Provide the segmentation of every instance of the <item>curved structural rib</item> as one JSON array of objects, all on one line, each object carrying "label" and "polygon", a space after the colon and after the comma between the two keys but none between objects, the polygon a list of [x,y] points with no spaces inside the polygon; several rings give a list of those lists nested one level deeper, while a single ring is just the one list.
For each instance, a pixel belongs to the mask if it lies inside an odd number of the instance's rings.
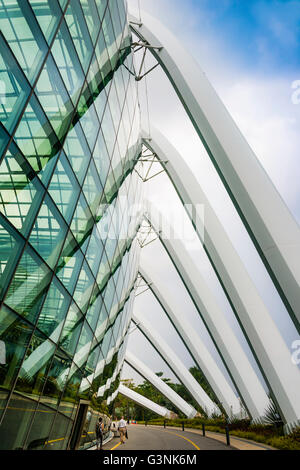
[{"label": "curved structural rib", "polygon": [[197,413],[195,409],[184,400],[170,387],[155,374],[151,370],[148,366],[147,366],[141,361],[133,354],[127,350],[125,356],[125,361],[135,370],[147,380],[156,388],[167,398],[180,410],[189,418],[193,418]]},{"label": "curved structural rib", "polygon": [[118,392],[127,398],[133,401],[139,405],[152,411],[159,415],[168,419],[172,419],[172,415],[171,413],[168,409],[157,404],[145,397],[139,394],[133,390],[121,384],[119,386]]},{"label": "curved structural rib", "polygon": [[[176,237],[174,229],[167,224],[166,220],[162,221],[162,217],[156,208],[148,202],[146,206],[147,210],[146,217],[159,237],[185,286],[213,341],[237,389],[244,404],[253,420],[262,418],[269,403],[269,399],[250,362],[223,313],[215,300],[211,291],[189,253],[180,239]],[[204,371],[202,365],[206,361],[200,351],[198,344],[201,340],[193,328],[183,320],[182,316],[176,313],[177,309],[168,307],[166,295],[167,291],[155,275],[154,268],[147,263],[141,252],[140,273],[150,285],[151,290],[164,308],[168,310],[177,329],[183,336],[186,344],[199,367]],[[229,400],[232,404],[232,391],[224,376],[217,385],[212,385],[218,376],[214,368],[207,364],[207,378],[222,404]],[[168,297],[171,301],[173,295],[169,294]],[[174,237],[164,235],[172,233]],[[224,398],[223,394],[227,395],[227,399]]]},{"label": "curved structural rib", "polygon": [[[187,369],[178,356],[168,345],[166,342],[154,328],[151,324],[144,319],[133,314],[132,320],[160,355],[180,381],[187,389],[196,402],[207,412],[208,416],[215,414],[221,415],[220,411],[214,402],[210,398],[193,376]],[[232,400],[232,404],[235,408],[230,410],[230,405],[227,401],[223,404],[228,416],[231,416],[231,411],[236,414],[240,411],[239,402],[233,395]],[[203,361],[210,360],[208,352],[205,347],[201,349],[204,354]]]},{"label": "curved structural rib", "polygon": [[[208,153],[247,230],[298,330],[300,330],[300,229],[252,150],[244,138],[202,70],[174,36],[158,21],[152,17],[143,13],[143,25],[130,24],[132,29],[137,36],[149,44],[163,49],[150,49],[168,77],[192,122]],[[129,18],[138,23],[135,17]]]},{"label": "curved structural rib", "polygon": [[262,373],[285,422],[292,425],[300,419],[300,404],[298,394],[300,387],[300,370],[292,363],[290,353],[276,325],[258,293],[256,288],[242,262],[193,173],[181,156],[165,137],[156,129],[152,129],[151,133],[152,137],[151,141],[144,138],[145,145],[160,159],[178,194],[183,203],[195,207],[199,204],[203,204],[205,211],[205,225],[196,210],[187,212],[203,244],[204,249],[214,269],[252,350]]}]

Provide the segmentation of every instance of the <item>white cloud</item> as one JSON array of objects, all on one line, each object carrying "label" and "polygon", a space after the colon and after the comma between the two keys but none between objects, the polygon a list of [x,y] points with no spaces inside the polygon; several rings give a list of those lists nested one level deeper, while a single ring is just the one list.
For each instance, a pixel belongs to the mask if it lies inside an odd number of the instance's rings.
[{"label": "white cloud", "polygon": [[300,204],[298,184],[300,177],[299,153],[300,143],[300,106],[296,106],[292,102],[291,82],[289,78],[276,77],[264,79],[260,77],[241,77],[223,91],[222,96],[224,102],[259,159],[296,218],[300,221]]}]

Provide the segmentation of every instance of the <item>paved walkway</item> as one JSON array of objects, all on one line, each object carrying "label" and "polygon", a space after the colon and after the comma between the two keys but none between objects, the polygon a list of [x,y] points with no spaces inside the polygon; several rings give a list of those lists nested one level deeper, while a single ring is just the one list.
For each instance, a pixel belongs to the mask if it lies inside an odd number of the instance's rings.
[{"label": "paved walkway", "polygon": [[[125,445],[121,445],[119,437],[112,439],[103,446],[103,450],[197,450],[276,450],[270,446],[234,436],[230,436],[230,446],[226,446],[226,438],[225,434],[208,431],[206,431],[206,437],[202,437],[202,430],[186,428],[184,433],[180,427],[168,427],[165,429],[160,426],[129,425],[128,428],[129,439],[127,440]],[[95,448],[90,450],[96,450]]]},{"label": "paved walkway", "polygon": [[103,446],[103,450],[124,451],[131,450],[135,451],[142,450],[177,450],[188,451],[211,450],[235,450],[233,447],[224,445],[224,443],[208,437],[206,438],[197,433],[193,433],[188,430],[183,432],[181,429],[176,429],[172,428],[164,429],[163,427],[134,425],[130,425],[128,428],[128,434],[129,438],[125,444],[121,444],[119,437],[115,438],[107,444]]}]

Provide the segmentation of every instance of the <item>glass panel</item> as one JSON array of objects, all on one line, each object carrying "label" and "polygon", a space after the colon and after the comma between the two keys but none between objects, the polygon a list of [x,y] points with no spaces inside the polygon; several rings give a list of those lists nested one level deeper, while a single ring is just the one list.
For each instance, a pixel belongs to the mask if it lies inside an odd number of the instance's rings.
[{"label": "glass panel", "polygon": [[64,242],[67,231],[67,226],[60,215],[54,204],[51,200],[48,195],[46,195],[31,233],[29,241],[39,254],[52,269],[56,264]]},{"label": "glass panel", "polygon": [[[0,162],[4,152],[9,140],[9,136],[7,132],[4,129],[1,123],[1,117],[0,120]],[[3,92],[1,82],[0,83],[0,113],[1,115],[2,101],[4,104],[5,100],[5,93]]]},{"label": "glass panel", "polygon": [[82,326],[83,322],[83,316],[79,311],[75,304],[71,304],[66,319],[60,341],[59,343],[61,348],[62,348],[71,356],[73,356],[75,351]]},{"label": "glass panel", "polygon": [[105,15],[102,25],[103,30],[106,43],[108,52],[110,59],[112,69],[114,70],[116,66],[119,56],[118,48],[117,47],[117,43],[114,32],[110,13],[109,9],[107,9]]},{"label": "glass panel", "polygon": [[54,424],[51,430],[51,433],[48,440],[47,444],[45,448],[47,450],[56,450],[54,451],[65,449],[67,445],[71,429],[71,424],[74,424],[68,418],[58,413],[55,418]]},{"label": "glass panel", "polygon": [[98,362],[101,349],[99,345],[97,346],[92,348],[92,349],[89,355],[88,361],[86,367],[86,371],[87,369],[88,373],[87,377],[92,381],[92,376],[96,368],[96,366]]},{"label": "glass panel", "polygon": [[73,297],[75,301],[83,313],[85,313],[88,307],[89,302],[94,286],[95,281],[89,268],[86,262],[84,260],[81,272],[79,276],[76,288]]},{"label": "glass panel", "polygon": [[[102,300],[102,303],[99,318],[97,322],[97,327],[95,331],[95,340],[98,344],[103,338],[108,324],[108,313],[105,306],[104,302]],[[102,296],[103,298],[103,294],[102,292]]]},{"label": "glass panel", "polygon": [[[29,86],[24,77],[17,64],[4,41],[2,34],[0,32],[0,76],[1,86],[0,91],[1,95],[0,120],[7,129],[8,131],[12,131],[25,105],[26,100],[29,95],[30,90]],[[0,31],[2,26],[7,23],[7,20],[2,18],[0,14]],[[0,5],[3,9],[3,0],[0,0]],[[1,31],[5,34],[5,30]]]},{"label": "glass panel", "polygon": [[71,301],[71,297],[67,293],[62,287],[58,281],[54,278],[49,290],[38,320],[37,327],[47,335],[54,343],[58,342],[63,326],[66,314]]},{"label": "glass panel", "polygon": [[43,392],[42,401],[45,405],[46,404],[51,407],[56,409],[63,391],[64,383],[59,382],[58,378],[63,370],[67,369],[71,365],[71,360],[61,351],[57,350],[52,362],[45,385]]},{"label": "glass panel", "polygon": [[31,166],[37,173],[41,171],[50,160],[57,155],[60,145],[57,138],[35,96],[32,96],[15,134],[15,140],[23,154],[26,158]]},{"label": "glass panel", "polygon": [[73,218],[71,226],[72,231],[79,244],[82,244],[91,234],[93,227],[94,222],[93,218],[86,201],[83,195],[81,194],[79,199],[77,205]]},{"label": "glass panel", "polygon": [[94,289],[93,293],[90,299],[90,303],[86,314],[86,319],[88,322],[92,330],[95,331],[96,325],[97,325],[100,312],[102,304],[102,298],[100,294],[100,292],[97,286],[95,286]]},{"label": "glass panel", "polygon": [[85,72],[87,71],[87,68],[91,58],[93,48],[88,28],[87,27],[83,13],[79,0],[70,0],[69,6],[65,15],[65,19],[69,29],[75,48]]},{"label": "glass panel", "polygon": [[0,340],[3,351],[0,372],[0,385],[5,389],[10,389],[18,373],[31,338],[32,332],[32,327],[10,310],[10,309],[3,305],[0,312]]},{"label": "glass panel", "polygon": [[[48,43],[50,42],[57,27],[60,19],[62,15],[62,12],[58,4],[52,0],[30,0],[30,5],[33,10],[39,24]],[[65,4],[67,0],[64,0],[63,4]]]},{"label": "glass panel", "polygon": [[113,334],[115,339],[115,343],[116,345],[116,341],[119,336],[119,331],[121,320],[121,314],[119,314],[116,319],[113,327]]},{"label": "glass panel", "polygon": [[33,418],[36,409],[38,404],[28,398],[14,394],[9,401],[9,406],[4,416],[4,418],[1,424],[1,429],[0,450],[19,450],[24,448],[25,444],[25,439]]},{"label": "glass panel", "polygon": [[113,264],[114,256],[117,244],[117,240],[115,236],[114,235],[113,223],[111,223],[111,225],[109,229],[109,236],[107,239],[105,247],[106,253],[110,261],[111,265]]},{"label": "glass panel", "polygon": [[[112,219],[114,215],[113,210],[114,212],[115,202],[114,200],[110,205],[107,204],[107,200],[103,198],[102,204],[99,207],[99,208],[97,216],[97,220],[99,220],[97,224],[97,228],[99,232],[101,238],[103,242],[104,243],[108,241],[108,237],[111,235],[112,231],[111,232]],[[107,255],[110,256],[109,252],[107,250]]]},{"label": "glass panel", "polygon": [[[9,395],[9,393],[2,390],[0,392],[0,418],[2,418],[2,414],[4,413],[5,408],[7,404],[7,399]],[[1,371],[3,366],[4,368],[5,364],[1,364],[3,363],[0,361],[0,377],[2,373]],[[1,346],[1,342],[0,344]]]},{"label": "glass panel", "polygon": [[28,347],[24,359],[14,390],[25,394],[33,399],[38,400],[43,388],[51,362],[52,357],[55,351],[55,344],[48,340],[45,335],[36,330],[35,331]]},{"label": "glass panel", "polygon": [[57,269],[57,275],[63,284],[69,291],[72,294],[76,283],[78,278],[79,272],[81,268],[83,260],[83,255],[79,247],[72,234],[69,232],[65,243]]},{"label": "glass panel", "polygon": [[102,131],[100,131],[98,136],[93,155],[94,160],[98,174],[99,174],[102,186],[104,187],[106,181],[110,166],[110,160],[106,145],[103,136]]},{"label": "glass panel", "polygon": [[93,334],[87,322],[84,322],[83,328],[82,328],[77,347],[76,353],[74,357],[74,363],[79,367],[83,368],[88,358],[89,354],[92,344]]},{"label": "glass panel", "polygon": [[115,182],[122,181],[122,179],[124,174],[123,165],[123,161],[121,160],[121,156],[119,151],[118,142],[116,142],[112,159],[111,164],[111,166],[114,172]]},{"label": "glass panel", "polygon": [[47,187],[52,176],[60,155],[60,151],[56,152],[58,153],[52,155],[49,161],[43,161],[43,168],[38,172],[38,176],[39,178],[44,184]]},{"label": "glass panel", "polygon": [[[0,336],[0,378],[8,381],[7,390],[14,382],[18,391],[33,399],[28,406],[20,401],[24,416],[20,421],[20,430],[15,425],[17,413],[8,420],[14,432],[9,448],[33,446],[33,448],[66,449],[79,398],[89,399],[91,391],[97,392],[97,385],[111,377],[116,367],[117,355],[112,349],[130,312],[128,308],[117,315],[121,297],[133,274],[132,265],[134,258],[120,272],[115,270],[124,253],[126,243],[118,245],[117,234],[129,224],[120,212],[120,225],[111,224],[112,211],[116,208],[116,195],[127,171],[132,169],[125,159],[134,159],[139,120],[134,120],[134,132],[130,142],[132,152],[125,156],[134,115],[135,83],[132,78],[129,94],[125,93],[124,81],[128,84],[128,72],[121,66],[113,80],[112,68],[119,57],[115,37],[119,42],[125,20],[124,0],[112,1],[108,10],[105,0],[70,0],[70,5],[64,0],[34,0],[28,2],[0,0],[0,5],[4,2],[13,18],[21,18],[30,25],[32,38],[25,29],[17,32],[19,41],[23,34],[29,46],[33,40],[40,48],[39,52],[32,48],[32,57],[26,57],[29,47],[14,43],[24,55],[21,62],[30,80],[38,71],[39,59],[43,57],[45,44],[40,27],[49,45],[61,18],[61,7],[67,7],[67,13],[29,103],[16,130],[15,141],[0,164],[0,209],[4,214],[0,219],[0,282],[5,303],[0,314],[0,334],[12,341],[19,341],[27,333],[19,349],[13,344],[18,354],[13,371],[5,360],[13,348]],[[0,73],[5,75],[11,90],[6,97],[0,88],[0,99],[10,99],[9,106],[0,106],[4,124],[13,127],[22,111],[30,86],[12,58],[0,64]],[[131,202],[137,194],[134,180],[129,179],[123,194]],[[10,222],[26,237],[31,236],[23,254],[25,239],[18,239]],[[37,326],[34,332],[9,306]],[[106,219],[101,203],[112,203]],[[97,42],[94,58],[85,82],[84,77]],[[126,100],[124,122],[120,123],[122,108]],[[85,432],[92,434],[94,429],[88,421]],[[101,224],[107,224],[107,231],[100,236]],[[1,39],[3,44],[13,40],[9,36]],[[10,54],[5,48],[0,48],[0,55]],[[103,399],[115,389],[116,380]],[[103,31],[98,35],[104,13]],[[125,64],[132,68],[132,60],[128,59]],[[51,270],[41,261],[40,256],[49,264]],[[29,24],[32,11],[36,15]],[[41,206],[46,188],[48,192]]]},{"label": "glass panel", "polygon": [[97,229],[95,225],[93,232],[91,236],[88,249],[86,253],[86,260],[88,263],[95,277],[97,276],[98,271],[102,255],[103,249],[103,244],[101,240]]},{"label": "glass panel", "polygon": [[126,98],[126,88],[124,82],[123,74],[122,72],[122,68],[118,68],[120,69],[117,69],[114,75],[114,81],[119,101],[121,112],[123,109],[125,104]]},{"label": "glass panel", "polygon": [[86,140],[81,127],[79,121],[72,129],[68,134],[64,146],[64,150],[74,172],[80,184],[83,182],[90,159],[90,151],[87,144]]},{"label": "glass panel", "polygon": [[[126,2],[123,0],[122,0],[118,2],[118,10],[120,17],[121,25],[122,29],[127,21],[126,6]],[[112,5],[109,6],[112,8],[116,5],[115,4],[114,1],[113,3],[112,1]],[[112,15],[113,19],[114,17],[113,10],[111,9]]]},{"label": "glass panel", "polygon": [[51,273],[43,263],[39,259],[30,247],[27,247],[24,252],[15,272],[5,299],[5,303],[19,313],[28,319],[30,322],[35,323],[39,310],[48,289],[51,278]]},{"label": "glass panel", "polygon": [[67,401],[64,400],[64,396],[63,396],[60,402],[58,411],[60,412],[58,413],[62,413],[69,418],[69,419],[74,418],[76,410],[75,407],[75,403],[71,403]]},{"label": "glass panel", "polygon": [[54,419],[56,415],[56,411],[49,408],[41,403],[39,403],[33,421],[31,425],[30,431],[26,439],[25,447],[29,450],[42,450],[46,442],[48,442],[51,428]]},{"label": "glass panel", "polygon": [[95,165],[94,161],[92,159],[87,173],[87,174],[83,188],[83,191],[87,201],[88,201],[89,207],[93,216],[95,217],[97,212],[100,201],[102,196],[103,190]]},{"label": "glass panel", "polygon": [[111,115],[109,108],[109,106],[106,106],[106,107],[102,122],[102,130],[105,140],[107,148],[109,155],[113,155],[114,144],[115,146],[116,135]]},{"label": "glass panel", "polygon": [[119,10],[123,1],[121,0],[121,2],[110,2],[109,7],[111,14],[111,15],[113,26],[115,36],[117,39],[117,47],[119,48],[123,31],[123,29],[121,25],[119,14]]},{"label": "glass panel", "polygon": [[[93,101],[94,103],[97,98],[103,87],[102,82],[101,72],[100,71],[98,62],[95,53],[94,55],[87,76],[87,80],[89,87],[85,89],[86,100],[91,99],[92,96]],[[102,116],[98,114],[100,121]]]},{"label": "glass panel", "polygon": [[0,213],[0,292],[1,300],[5,290],[8,286],[11,277],[15,268],[17,262],[21,253],[22,248],[26,242],[16,235],[7,222],[4,217]]},{"label": "glass panel", "polygon": [[100,348],[99,347],[99,352],[100,352],[95,370],[95,373],[89,378],[92,380],[92,384],[91,389],[93,391],[96,395],[100,386],[101,378],[102,374],[105,364],[105,362]]},{"label": "glass panel", "polygon": [[58,137],[62,140],[70,126],[72,115],[74,108],[71,100],[66,90],[63,82],[60,76],[56,65],[51,55],[49,55],[36,86],[35,92],[42,106],[45,113]]},{"label": "glass panel", "polygon": [[95,2],[97,6],[101,22],[103,19],[103,17],[107,6],[108,0],[95,0]]},{"label": "glass panel", "polygon": [[92,102],[87,107],[86,97],[82,94],[79,104],[78,108],[80,111],[80,122],[85,136],[91,151],[93,151],[100,125],[99,123],[97,114],[94,106]]},{"label": "glass panel", "polygon": [[17,150],[15,145],[11,144],[10,148],[7,152],[0,166],[0,210],[13,225],[22,233],[26,236],[32,224],[44,193],[44,190],[37,177],[35,178],[32,170],[26,161]]},{"label": "glass panel", "polygon": [[63,409],[66,411],[70,410],[67,404],[73,404],[77,403],[79,389],[82,378],[82,373],[72,362],[71,367],[73,371],[75,367],[75,373],[72,373],[69,378],[67,373],[65,376],[66,369],[61,371],[61,375],[64,379],[65,386],[64,393],[62,398],[61,403],[63,403]]},{"label": "glass panel", "polygon": [[107,277],[107,276],[110,271],[110,267],[108,259],[105,252],[104,252],[102,257],[100,267],[98,273],[97,280],[100,290],[102,290],[105,284]]},{"label": "glass panel", "polygon": [[102,342],[101,347],[102,353],[104,358],[107,358],[108,353],[110,348],[110,344],[113,337],[112,334],[112,329],[110,328],[106,333]]},{"label": "glass panel", "polygon": [[66,25],[65,21],[63,21],[51,49],[52,55],[59,69],[60,75],[61,75],[66,88],[73,101],[74,105],[76,105],[80,94],[84,79],[83,72],[72,40],[70,34],[69,30]]},{"label": "glass panel", "polygon": [[109,104],[116,131],[117,130],[119,126],[121,118],[121,111],[118,96],[116,89],[115,82],[115,80],[113,80],[110,90],[109,99]]},{"label": "glass panel", "polygon": [[113,281],[113,279],[110,279],[107,286],[104,298],[105,305],[108,312],[111,312],[111,310],[113,299],[115,292],[115,287]]},{"label": "glass panel", "polygon": [[48,189],[49,193],[62,214],[67,223],[69,223],[73,214],[79,193],[80,189],[79,185],[65,155],[63,151],[62,151]]},{"label": "glass panel", "polygon": [[110,81],[109,74],[110,74],[112,69],[111,65],[106,46],[105,38],[104,35],[103,30],[101,30],[97,44],[95,50],[95,52],[98,62],[104,84],[105,85]]},{"label": "glass panel", "polygon": [[64,11],[67,4],[67,1],[69,0],[59,0],[59,4],[60,4],[62,10]]},{"label": "glass panel", "polygon": [[100,24],[101,24],[99,20],[98,11],[95,3],[94,0],[80,0],[81,5],[83,12],[84,17],[86,22],[89,29],[90,35],[92,39],[93,44],[95,44],[100,28]]},{"label": "glass panel", "polygon": [[17,59],[25,74],[33,84],[47,51],[47,46],[45,41],[41,34],[41,32],[35,17],[27,2],[8,2],[4,0],[0,0],[1,15],[0,18],[0,27],[9,45]]}]

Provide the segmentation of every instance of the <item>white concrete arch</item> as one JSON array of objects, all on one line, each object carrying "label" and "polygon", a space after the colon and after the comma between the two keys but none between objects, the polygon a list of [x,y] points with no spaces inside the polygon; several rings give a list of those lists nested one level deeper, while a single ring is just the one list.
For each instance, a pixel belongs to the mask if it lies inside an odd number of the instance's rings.
[{"label": "white concrete arch", "polygon": [[172,419],[172,412],[166,408],[159,405],[131,389],[127,387],[122,384],[119,385],[118,393],[133,401],[139,405],[150,410],[163,417],[168,419]]},{"label": "white concrete arch", "polygon": [[197,412],[193,407],[180,397],[177,393],[155,374],[151,370],[148,366],[147,366],[131,352],[127,350],[125,356],[125,361],[137,372],[148,381],[177,407],[184,414],[189,418],[195,417]]},{"label": "white concrete arch", "polygon": [[204,146],[241,218],[254,244],[295,324],[296,328],[300,331],[300,228],[292,216],[275,187],[205,75],[199,66],[170,31],[156,19],[143,12],[141,25],[136,16],[130,14],[131,28],[135,34],[146,43],[156,47],[150,50],[168,77]]},{"label": "white concrete arch", "polygon": [[[237,318],[268,386],[286,424],[296,423],[300,418],[300,402],[297,391],[300,387],[300,371],[292,362],[290,353],[277,326],[270,315],[246,269],[195,176],[182,157],[164,136],[156,129],[152,128],[150,141],[144,135],[144,143],[161,161],[183,204],[195,207],[199,204],[203,204],[205,211],[205,224],[197,211],[187,211],[212,265]],[[171,259],[176,259],[174,247]],[[197,294],[196,288],[193,293]],[[179,266],[179,271],[183,268]]]},{"label": "white concrete arch", "polygon": [[[146,319],[136,315],[134,310],[132,318],[133,321],[138,327],[155,349],[161,356],[173,372],[193,397],[198,404],[207,412],[208,416],[212,416],[214,414],[221,415],[220,409],[217,406],[210,398],[193,376],[187,369],[179,357],[175,352],[167,343],[159,333]],[[232,392],[232,396],[230,396],[231,402],[228,401],[224,394],[221,395],[222,400],[221,401],[228,416],[234,415],[239,413],[240,409],[239,402]],[[203,354],[203,359],[202,364],[207,374],[210,366],[214,367],[213,361],[204,345],[198,343],[199,347],[203,346],[201,350]],[[212,372],[216,371],[215,367]],[[226,387],[225,383],[222,384]]]},{"label": "white concrete arch", "polygon": [[[253,420],[261,420],[269,403],[269,399],[258,378],[249,360],[223,314],[218,307],[200,273],[193,264],[188,252],[184,250],[178,251],[175,260],[184,258],[191,269],[188,271],[192,277],[185,277],[189,286],[192,278],[196,280],[195,284],[199,298],[204,292],[204,300],[201,299],[201,315],[236,386],[241,398]],[[141,255],[140,264],[140,274],[148,284],[151,290],[173,324],[198,366],[202,370],[211,386],[226,410],[232,406],[233,414],[237,414],[240,409],[238,401],[234,395],[230,385],[210,354],[194,327],[187,322],[174,299],[172,292],[165,285],[157,270]],[[184,277],[186,272],[181,272]],[[178,243],[175,248],[179,248]]]}]

